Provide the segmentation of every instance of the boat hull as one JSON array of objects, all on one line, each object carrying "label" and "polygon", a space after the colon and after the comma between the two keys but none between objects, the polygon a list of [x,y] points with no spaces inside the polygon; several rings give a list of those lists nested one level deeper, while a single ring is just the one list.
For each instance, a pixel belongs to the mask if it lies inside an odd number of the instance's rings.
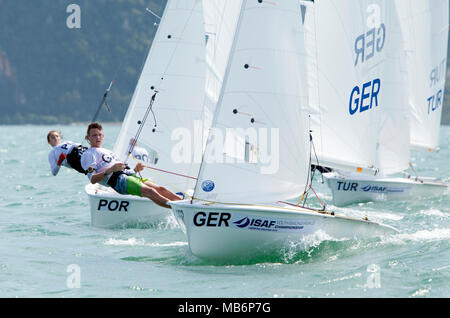
[{"label": "boat hull", "polygon": [[333,199],[333,204],[337,206],[345,206],[353,203],[375,201],[406,200],[424,196],[430,196],[442,194],[448,188],[447,184],[439,180],[430,178],[419,178],[423,181],[417,181],[412,178],[405,178],[399,177],[395,178],[363,176],[352,176],[342,175],[332,172],[323,174],[332,193]]},{"label": "boat hull", "polygon": [[394,228],[365,220],[320,213],[301,208],[286,206],[270,206],[222,205],[216,204],[212,205],[192,204],[188,201],[169,202],[172,207],[172,212],[187,236],[189,247],[192,253],[200,258],[221,260],[251,257],[287,247],[293,242],[297,242],[308,236],[314,235],[317,231],[323,231],[334,239],[382,236],[398,232]]},{"label": "boat hull", "polygon": [[108,228],[132,226],[138,224],[155,225],[165,221],[170,217],[170,210],[159,206],[149,199],[130,195],[120,195],[111,189],[91,184],[85,186],[85,190],[89,198],[90,211],[91,217],[91,225],[95,227],[104,228]]}]

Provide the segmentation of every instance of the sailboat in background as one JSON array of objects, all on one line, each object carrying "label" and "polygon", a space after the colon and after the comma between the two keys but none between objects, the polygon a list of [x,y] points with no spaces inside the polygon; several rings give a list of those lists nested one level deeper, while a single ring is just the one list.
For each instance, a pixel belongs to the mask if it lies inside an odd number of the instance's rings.
[{"label": "sailboat in background", "polygon": [[[203,116],[205,73],[205,35],[201,0],[168,1],[150,50],[144,65],[133,96],[114,147],[114,153],[118,155],[122,161],[134,166],[139,158],[132,155],[138,141],[139,147],[145,149],[150,162],[143,162],[149,167],[142,172],[142,176],[181,194],[194,188],[202,154],[202,138],[194,139],[191,143],[192,149],[190,153],[185,152],[182,158],[176,153],[174,144],[183,132],[193,133],[198,127],[196,121],[202,122]],[[140,223],[158,223],[170,216],[170,210],[162,208],[148,199],[130,195],[120,195],[110,188],[89,184],[85,188],[89,198],[92,225],[98,227],[109,227]],[[138,130],[140,133],[137,141],[136,138]],[[199,159],[195,160],[196,155]]]},{"label": "sailboat in background", "polygon": [[[397,0],[391,3],[399,14],[396,29],[400,29],[402,38],[398,38],[398,31],[393,35],[393,28],[386,28],[386,49],[389,53],[388,57],[391,62],[387,69],[390,75],[387,79],[392,82],[394,72],[400,68],[405,75],[403,86],[395,88],[381,98],[382,110],[375,118],[381,126],[375,129],[378,135],[375,166],[380,170],[377,176],[366,176],[338,171],[323,174],[333,194],[333,204],[344,205],[356,202],[411,199],[423,196],[441,194],[449,186],[439,179],[407,176],[403,177],[393,175],[408,170],[408,164],[413,169],[410,159],[409,148],[432,151],[437,149],[441,114],[444,95],[448,32],[449,5],[447,0],[437,1],[423,1]],[[398,46],[401,42],[405,46],[401,47],[402,56],[397,62],[391,58],[398,55]],[[402,95],[407,96],[406,100],[397,99]],[[386,86],[384,81],[382,93],[385,93]]]},{"label": "sailboat in background", "polygon": [[[214,16],[219,6],[237,9],[232,11],[237,15],[206,22],[218,24],[215,30],[222,30],[222,34],[232,34],[231,43],[228,36],[216,38],[216,46],[224,48],[229,45],[230,54],[226,61],[219,59],[221,65],[226,65],[213,119],[193,197],[189,200],[170,202],[174,214],[187,235],[189,247],[193,254],[203,258],[222,259],[251,256],[285,246],[289,242],[299,240],[321,230],[336,238],[349,238],[374,236],[397,232],[393,228],[363,219],[345,217],[328,212],[299,207],[284,201],[302,194],[309,185],[310,145],[307,103],[306,58],[301,8],[298,1],[288,0],[274,2],[237,0],[231,1],[215,1],[207,0],[209,6],[204,5],[205,17]],[[236,20],[236,25],[224,31],[228,19]]]},{"label": "sailboat in background", "polygon": [[[309,100],[310,126],[315,152],[318,159],[314,164],[325,167],[374,175],[378,171],[375,166],[376,150],[376,137],[373,116],[380,108],[381,82],[383,74],[380,66],[383,62],[385,47],[385,24],[376,25],[375,16],[387,11],[381,1],[344,1],[320,0],[315,2],[307,1],[301,2],[305,12],[305,36],[307,55],[307,67]],[[366,38],[366,34],[369,29],[374,38],[369,41],[370,35]],[[350,94],[355,102],[349,105]],[[364,106],[360,108],[358,101],[364,102]]]}]

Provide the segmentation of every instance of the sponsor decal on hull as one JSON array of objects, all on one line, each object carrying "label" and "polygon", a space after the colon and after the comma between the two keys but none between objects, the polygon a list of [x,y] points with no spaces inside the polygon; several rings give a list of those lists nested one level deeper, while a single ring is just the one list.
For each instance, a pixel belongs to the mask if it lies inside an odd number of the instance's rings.
[{"label": "sponsor decal on hull", "polygon": [[364,184],[362,185],[357,182],[337,181],[335,189],[338,191],[350,192],[354,192],[377,193],[402,193],[408,191],[410,187],[389,187],[371,184]]},{"label": "sponsor decal on hull", "polygon": [[207,212],[199,211],[193,215],[193,225],[196,227],[224,227],[236,229],[240,229],[271,232],[288,233],[296,233],[300,232],[303,234],[313,232],[315,221],[311,220],[305,220],[285,219],[265,217],[258,217],[241,213],[215,212]]}]

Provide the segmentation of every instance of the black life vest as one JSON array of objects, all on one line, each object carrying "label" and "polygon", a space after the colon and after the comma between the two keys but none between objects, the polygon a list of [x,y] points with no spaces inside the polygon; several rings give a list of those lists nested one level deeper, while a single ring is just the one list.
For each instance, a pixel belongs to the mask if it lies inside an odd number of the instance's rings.
[{"label": "black life vest", "polygon": [[78,172],[86,175],[88,173],[82,168],[81,163],[81,158],[83,154],[88,148],[81,145],[79,145],[75,147],[74,146],[71,152],[66,156],[66,159],[70,166]]}]

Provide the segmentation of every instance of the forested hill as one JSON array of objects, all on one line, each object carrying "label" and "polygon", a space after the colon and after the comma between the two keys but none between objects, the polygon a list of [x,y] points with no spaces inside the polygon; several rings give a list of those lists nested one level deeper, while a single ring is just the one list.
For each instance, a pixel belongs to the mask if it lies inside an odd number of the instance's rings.
[{"label": "forested hill", "polygon": [[[100,121],[122,121],[138,79],[139,73],[156,30],[155,24],[160,21],[145,9],[147,8],[161,17],[167,0],[0,0],[0,124],[44,124],[79,122],[86,122],[91,120],[111,80],[116,80],[107,101],[113,112],[102,110]],[[73,8],[69,4],[77,4],[79,8],[79,21]]]},{"label": "forested hill", "polygon": [[[74,122],[86,122],[91,120],[111,80],[115,81],[107,102],[112,107],[112,113],[102,110],[99,121],[122,121],[138,79],[139,73],[156,30],[158,19],[146,10],[146,7],[161,17],[167,0],[0,0],[0,124],[62,124]],[[447,71],[447,84],[443,119],[443,123],[450,124],[450,71]],[[70,4],[76,4],[79,8],[80,18],[77,22]]]}]

